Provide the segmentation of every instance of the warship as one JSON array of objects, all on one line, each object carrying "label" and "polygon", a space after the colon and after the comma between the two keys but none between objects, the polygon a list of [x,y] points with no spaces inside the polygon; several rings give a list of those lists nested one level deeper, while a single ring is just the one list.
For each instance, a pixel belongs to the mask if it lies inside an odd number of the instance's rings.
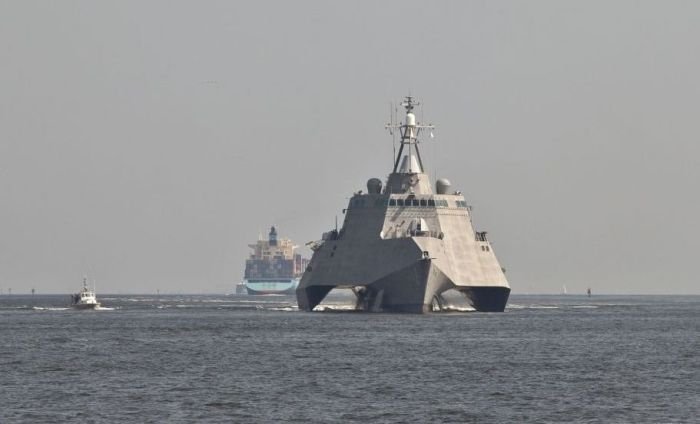
[{"label": "warship", "polygon": [[380,179],[372,178],[367,181],[367,192],[357,191],[349,200],[342,227],[323,233],[321,240],[308,243],[313,254],[296,290],[297,302],[301,310],[312,311],[333,288],[351,289],[356,295],[355,309],[373,312],[427,313],[448,310],[445,292],[453,290],[461,293],[476,311],[503,312],[510,293],[508,281],[485,231],[475,231],[472,221],[472,211],[461,192],[452,190],[450,182],[445,178],[437,179],[434,192],[420,154],[418,137],[429,130],[432,137],[434,125],[418,123],[413,109],[420,104],[409,95],[401,104],[405,109],[404,122],[391,122],[385,126],[392,133],[400,137],[399,151],[394,155],[393,168],[384,185]]},{"label": "warship", "polygon": [[272,226],[266,240],[259,238],[256,244],[248,245],[253,251],[246,263],[244,279],[236,288],[236,293],[241,293],[241,288],[245,288],[249,295],[284,294],[293,294],[299,283],[300,277],[308,263],[308,259],[303,258],[300,254],[293,252],[297,247],[288,239],[284,238],[278,239],[276,227]]}]

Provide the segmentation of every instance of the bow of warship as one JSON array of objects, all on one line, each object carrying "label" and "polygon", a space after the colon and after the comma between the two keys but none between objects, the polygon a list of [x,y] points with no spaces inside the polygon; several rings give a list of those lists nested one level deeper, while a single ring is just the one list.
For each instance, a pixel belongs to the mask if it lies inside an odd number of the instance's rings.
[{"label": "bow of warship", "polygon": [[350,198],[342,227],[324,233],[321,240],[311,243],[313,254],[296,291],[299,309],[311,312],[333,288],[350,288],[357,297],[356,309],[379,312],[423,313],[445,309],[446,303],[442,295],[447,290],[460,291],[477,311],[503,312],[511,289],[485,232],[476,232],[473,226],[471,210],[460,191],[452,191],[449,180],[437,179],[434,192],[419,151],[419,135],[435,127],[417,122],[413,109],[419,104],[409,95],[402,104],[406,111],[404,122],[386,125],[391,132],[400,136],[400,145],[390,174],[385,185],[376,177],[367,181],[367,193],[357,192]]}]

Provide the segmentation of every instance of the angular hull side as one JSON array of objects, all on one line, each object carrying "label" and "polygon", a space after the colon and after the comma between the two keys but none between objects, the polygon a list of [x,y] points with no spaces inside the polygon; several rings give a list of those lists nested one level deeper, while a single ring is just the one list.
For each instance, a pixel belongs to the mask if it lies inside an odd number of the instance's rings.
[{"label": "angular hull side", "polygon": [[[361,286],[360,290],[356,291],[357,299],[356,309],[369,312],[424,313],[430,312],[433,298],[452,286],[447,278],[431,264],[431,260],[417,260],[405,267],[369,284]],[[311,286],[297,289],[297,296],[298,303],[301,310],[310,311],[321,302],[334,286]]]},{"label": "angular hull side", "polygon": [[296,291],[298,304],[301,310],[310,311],[314,309],[333,288],[344,288],[367,287],[371,284],[379,281],[391,274],[411,266],[422,257],[418,245],[409,238],[400,239],[386,240],[377,239],[359,243],[355,240],[340,239],[326,242],[322,247],[314,252],[306,272],[303,275]]},{"label": "angular hull side", "polygon": [[319,285],[307,286],[300,286],[296,291],[297,302],[300,310],[310,312],[318,305],[335,286]]},{"label": "angular hull side", "polygon": [[457,289],[465,295],[476,310],[480,312],[502,312],[504,311],[511,291],[509,287],[499,287],[495,286],[491,287],[477,287],[472,286],[468,287],[458,287]]},{"label": "angular hull side", "polygon": [[368,311],[408,313],[426,313],[431,311],[434,299],[439,298],[439,294],[453,286],[450,282],[429,259],[416,261],[411,265],[388,275],[381,279],[366,286],[366,290],[375,296],[367,296],[367,300],[362,302],[360,309]]},{"label": "angular hull side", "polygon": [[442,293],[451,289],[456,289],[464,294],[477,312],[504,312],[511,288],[502,286],[484,287],[462,286],[455,285],[439,268],[433,260],[417,260],[413,265],[391,274],[365,287],[358,299],[357,309],[372,312],[427,313],[442,309],[443,305]]}]

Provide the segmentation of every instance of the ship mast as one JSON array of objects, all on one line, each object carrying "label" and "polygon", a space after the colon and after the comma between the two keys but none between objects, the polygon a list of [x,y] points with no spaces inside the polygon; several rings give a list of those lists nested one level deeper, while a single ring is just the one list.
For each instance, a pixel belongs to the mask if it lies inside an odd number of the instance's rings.
[{"label": "ship mast", "polygon": [[[422,129],[427,129],[431,130],[435,128],[432,124],[423,125],[417,122],[413,109],[421,104],[411,96],[407,96],[401,104],[406,110],[406,117],[404,123],[396,123],[392,122],[384,126],[389,130],[392,135],[398,130],[401,136],[399,152],[396,156],[393,169],[393,173],[397,173],[402,155],[405,146],[408,146],[407,159],[408,157],[408,173],[423,173],[423,164],[418,147],[419,141],[418,137]],[[416,156],[418,163],[419,169],[412,169],[412,151],[415,151]]]}]

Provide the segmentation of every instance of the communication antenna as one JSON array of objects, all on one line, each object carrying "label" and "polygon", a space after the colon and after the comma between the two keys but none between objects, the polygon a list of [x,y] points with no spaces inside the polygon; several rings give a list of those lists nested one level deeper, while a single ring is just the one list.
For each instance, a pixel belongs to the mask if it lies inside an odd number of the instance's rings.
[{"label": "communication antenna", "polygon": [[[437,150],[437,143],[433,142],[432,144],[431,142],[433,149],[433,157],[432,159],[434,164],[433,167],[433,181],[436,182],[437,180],[437,168],[439,164]],[[434,138],[433,131],[434,130],[431,130],[430,135],[431,138]]]},{"label": "communication antenna", "polygon": [[392,162],[392,166],[396,153],[396,135],[394,130],[395,128],[395,117],[396,109],[392,101],[389,105],[390,107],[390,122],[385,126],[389,131],[389,132],[392,137],[392,145],[393,149]]},{"label": "communication antenna", "polygon": [[408,155],[410,158],[413,150],[415,152],[421,173],[423,169],[423,165],[421,156],[418,148],[419,140],[419,135],[422,130],[430,130],[432,136],[432,131],[435,127],[431,124],[424,124],[416,122],[416,118],[413,109],[421,104],[409,95],[405,99],[401,104],[406,110],[406,123],[393,123],[385,126],[393,136],[395,131],[400,131],[401,138],[399,150],[395,157],[394,167],[392,172],[396,174],[402,154],[405,146],[408,146]]},{"label": "communication antenna", "polygon": [[[424,122],[424,106],[422,102],[420,104],[419,102],[420,110],[420,122]],[[432,138],[432,128],[430,134]],[[423,172],[426,172],[425,168],[424,170],[423,168]],[[434,177],[433,181],[436,181]],[[421,163],[421,167],[423,166]],[[433,159],[432,159],[433,161],[435,160]]]},{"label": "communication antenna", "polygon": [[[396,104],[394,104],[394,108],[393,110],[394,114],[393,119],[393,124],[396,125],[397,125],[398,121],[398,105]],[[393,130],[394,148],[394,157],[396,154],[396,132],[394,131]]]}]

